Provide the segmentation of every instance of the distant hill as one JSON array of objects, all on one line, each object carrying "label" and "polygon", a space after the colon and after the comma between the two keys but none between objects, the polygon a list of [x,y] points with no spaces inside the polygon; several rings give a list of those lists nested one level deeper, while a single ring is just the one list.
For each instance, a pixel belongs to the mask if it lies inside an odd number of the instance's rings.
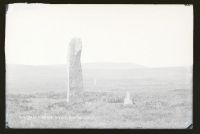
[{"label": "distant hill", "polygon": [[[145,67],[141,65],[126,63],[88,63],[83,65],[83,70],[84,86],[86,90],[91,90],[95,91],[99,90],[104,91],[114,90],[112,91],[132,90],[136,91],[143,90],[150,90],[181,89],[190,88],[192,77],[192,67],[169,67],[161,68],[163,67],[155,68]],[[59,92],[65,91],[67,88],[67,65],[36,65],[20,65],[6,64],[6,91],[12,93],[19,93],[44,92],[48,91]],[[95,86],[93,82],[95,78],[97,82]]]},{"label": "distant hill", "polygon": [[131,63],[114,63],[104,62],[100,62],[98,63],[88,63],[82,64],[83,69],[110,69],[108,70],[112,69],[114,70],[118,69],[122,70],[120,69],[132,69],[141,68],[145,68],[145,66],[137,64]]},{"label": "distant hill", "polygon": [[[142,65],[131,63],[115,63],[103,62],[99,62],[97,63],[83,63],[82,66],[83,70],[102,70],[123,70],[140,69],[151,69],[156,70],[165,69],[169,70],[174,69],[192,69],[192,66],[184,66],[166,67],[149,67]],[[55,70],[59,69],[63,70],[62,69],[66,70],[67,66],[66,64],[62,64],[48,65],[31,65],[13,64],[7,64],[6,67],[7,71],[9,69],[13,70],[18,69],[16,70],[37,69],[35,70],[40,69],[51,69]]]},{"label": "distant hill", "polygon": [[[104,62],[100,62],[98,63],[84,63],[82,64],[82,68],[88,70],[98,69],[99,71],[99,69],[108,70],[120,70],[133,69],[146,68],[145,66],[137,64],[131,63],[112,63]],[[50,69],[66,69],[67,67],[67,65],[65,64],[47,65],[28,65],[12,64],[8,64],[6,65],[7,69],[12,69],[16,70],[15,69],[19,70],[20,68],[20,70],[33,69],[33,68],[38,69],[36,68],[41,69],[45,69],[43,68]]]}]

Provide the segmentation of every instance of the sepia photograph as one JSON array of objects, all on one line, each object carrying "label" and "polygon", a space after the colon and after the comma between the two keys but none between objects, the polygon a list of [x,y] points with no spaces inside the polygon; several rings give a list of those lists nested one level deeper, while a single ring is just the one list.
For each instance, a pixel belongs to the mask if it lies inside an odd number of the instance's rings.
[{"label": "sepia photograph", "polygon": [[5,112],[6,124],[6,128],[39,128],[44,129],[48,128],[61,129],[78,129],[82,128],[95,129],[193,129],[193,5],[175,4],[71,4],[13,3],[8,5],[6,13],[5,32],[6,91],[6,107]]}]

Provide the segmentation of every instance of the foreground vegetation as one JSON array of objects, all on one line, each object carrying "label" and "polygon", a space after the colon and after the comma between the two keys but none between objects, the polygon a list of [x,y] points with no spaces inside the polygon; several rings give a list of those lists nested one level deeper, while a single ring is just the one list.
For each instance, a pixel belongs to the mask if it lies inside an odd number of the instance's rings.
[{"label": "foreground vegetation", "polygon": [[192,118],[192,96],[191,90],[181,89],[174,90],[170,90],[151,92],[131,92],[131,96],[133,100],[134,104],[129,106],[123,106],[123,100],[125,96],[125,92],[97,92],[87,91],[71,96],[70,103],[66,103],[66,92],[51,92],[23,94],[21,93],[7,94],[7,121],[10,128],[185,128],[190,125]]}]

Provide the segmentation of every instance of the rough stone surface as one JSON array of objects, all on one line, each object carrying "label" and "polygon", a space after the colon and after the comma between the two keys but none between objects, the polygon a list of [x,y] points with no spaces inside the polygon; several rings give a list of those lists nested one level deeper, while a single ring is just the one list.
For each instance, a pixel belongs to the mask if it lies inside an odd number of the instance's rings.
[{"label": "rough stone surface", "polygon": [[82,75],[81,58],[82,46],[82,42],[80,38],[74,38],[70,41],[68,51],[69,56],[68,54],[68,63],[69,75],[68,73],[69,77],[69,90],[72,91],[81,91],[83,88],[83,79]]}]

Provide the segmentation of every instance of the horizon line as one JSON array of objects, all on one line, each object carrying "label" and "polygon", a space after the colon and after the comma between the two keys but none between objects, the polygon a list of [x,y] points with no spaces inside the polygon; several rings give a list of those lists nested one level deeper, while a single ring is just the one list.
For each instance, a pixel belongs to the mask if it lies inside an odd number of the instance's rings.
[{"label": "horizon line", "polygon": [[[120,64],[133,64],[141,66],[148,68],[160,68],[175,67],[193,67],[193,64],[187,65],[171,65],[161,66],[163,65],[159,66],[149,66],[141,64],[134,63],[128,62],[86,62],[81,64],[94,64],[105,63]],[[67,65],[67,63],[50,64],[28,64],[14,63],[7,63],[4,65],[14,65],[29,66],[47,66],[62,65]]]}]

